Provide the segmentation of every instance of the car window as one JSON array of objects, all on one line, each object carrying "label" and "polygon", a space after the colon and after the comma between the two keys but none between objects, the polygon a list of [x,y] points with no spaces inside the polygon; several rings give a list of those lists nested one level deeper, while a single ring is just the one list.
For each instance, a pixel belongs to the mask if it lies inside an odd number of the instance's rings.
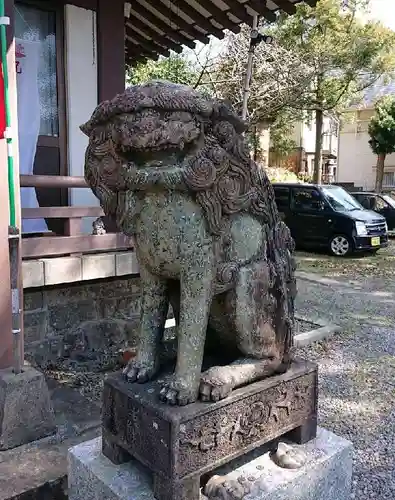
[{"label": "car window", "polygon": [[388,204],[391,208],[395,208],[395,199],[391,196],[387,195],[383,195],[383,198]]},{"label": "car window", "polygon": [[289,187],[283,187],[275,186],[274,188],[276,205],[279,211],[280,212],[287,211],[289,207]]},{"label": "car window", "polygon": [[363,208],[359,201],[340,186],[326,185],[321,188],[322,191],[330,205],[335,211],[347,211],[360,210]]},{"label": "car window", "polygon": [[376,200],[375,210],[381,210],[387,208],[388,208],[388,204],[384,199],[377,195]]},{"label": "car window", "polygon": [[322,199],[320,194],[317,189],[311,188],[294,188],[292,192],[292,201],[291,205],[293,209],[302,210],[315,210],[319,209],[322,204]]},{"label": "car window", "polygon": [[367,201],[366,204],[361,202],[361,200],[359,200],[365,208],[375,211],[379,211],[388,206],[388,205],[384,200],[384,199],[379,196],[375,195],[367,195],[366,198]]},{"label": "car window", "polygon": [[370,209],[370,200],[369,202],[370,197],[366,195],[356,194],[353,193],[352,195],[364,208],[369,209]]}]

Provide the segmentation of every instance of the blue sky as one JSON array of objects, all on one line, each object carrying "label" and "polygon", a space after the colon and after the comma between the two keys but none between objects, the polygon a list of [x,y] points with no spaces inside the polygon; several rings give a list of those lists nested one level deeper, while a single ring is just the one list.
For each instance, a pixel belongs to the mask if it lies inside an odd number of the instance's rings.
[{"label": "blue sky", "polygon": [[395,30],[394,0],[371,0],[370,8],[371,14],[370,12],[370,17],[377,20],[381,21],[383,24],[392,29]]}]

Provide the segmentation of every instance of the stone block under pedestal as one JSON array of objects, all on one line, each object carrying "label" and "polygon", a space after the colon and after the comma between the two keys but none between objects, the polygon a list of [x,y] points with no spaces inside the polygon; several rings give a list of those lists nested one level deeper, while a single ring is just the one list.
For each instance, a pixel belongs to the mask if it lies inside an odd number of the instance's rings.
[{"label": "stone block under pedestal", "polygon": [[[242,465],[228,464],[225,469],[216,471],[217,474],[226,474],[226,479],[238,481],[241,476],[247,479],[250,491],[244,495],[244,500],[348,500],[350,496],[352,468],[352,443],[323,429],[319,428],[316,438],[297,448],[306,455],[307,461],[300,469],[283,469],[276,465],[267,452]],[[121,465],[115,465],[102,454],[101,437],[75,446],[69,452],[69,467],[68,471],[69,485],[69,500],[150,500],[155,500],[149,472],[135,460]],[[198,496],[189,500],[198,500]]]},{"label": "stone block under pedestal", "polygon": [[24,366],[21,374],[14,374],[12,369],[0,370],[0,451],[11,449],[48,436],[56,432],[55,418],[47,385],[43,374],[30,366]]}]

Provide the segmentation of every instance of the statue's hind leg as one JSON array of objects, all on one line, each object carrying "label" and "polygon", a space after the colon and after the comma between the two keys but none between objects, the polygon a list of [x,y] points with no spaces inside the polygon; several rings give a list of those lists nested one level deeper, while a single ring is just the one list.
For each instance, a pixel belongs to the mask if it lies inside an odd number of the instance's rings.
[{"label": "statue's hind leg", "polygon": [[283,340],[285,336],[282,329],[287,328],[286,308],[280,294],[275,292],[267,263],[263,261],[243,267],[240,271],[239,279],[235,290],[228,292],[224,314],[230,314],[234,330],[228,333],[230,342],[236,341],[237,346],[243,357],[226,366],[215,366],[202,374],[200,389],[201,398],[205,401],[212,400],[216,401],[225,398],[233,389],[272,375],[282,369],[285,345]]}]

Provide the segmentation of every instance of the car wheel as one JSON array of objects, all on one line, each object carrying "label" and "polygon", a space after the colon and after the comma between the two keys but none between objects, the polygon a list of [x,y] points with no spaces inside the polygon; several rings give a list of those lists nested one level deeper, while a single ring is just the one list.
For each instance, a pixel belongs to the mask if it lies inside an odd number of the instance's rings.
[{"label": "car wheel", "polygon": [[344,257],[352,253],[352,244],[350,240],[347,236],[343,235],[336,235],[331,238],[329,246],[330,251],[332,255],[339,257]]}]

